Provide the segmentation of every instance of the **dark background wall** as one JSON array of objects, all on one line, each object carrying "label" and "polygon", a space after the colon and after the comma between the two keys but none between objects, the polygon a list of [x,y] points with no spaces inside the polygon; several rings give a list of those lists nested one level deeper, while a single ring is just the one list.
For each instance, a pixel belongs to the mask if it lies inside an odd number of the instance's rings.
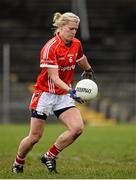
[{"label": "dark background wall", "polygon": [[[90,33],[90,38],[85,41],[81,38],[80,28],[76,37],[80,38],[84,46],[84,50],[96,74],[97,80],[99,87],[99,96],[96,101],[89,104],[92,107],[99,111],[104,110],[100,103],[106,100],[108,108],[111,109],[112,104],[114,103],[113,110],[119,114],[118,120],[123,119],[128,122],[132,121],[135,117],[136,101],[136,43],[136,4],[135,0],[87,0],[87,15]],[[2,106],[2,100],[3,92],[2,94],[3,52],[2,50],[4,42],[10,44],[10,96],[11,108],[10,113],[12,121],[16,121],[21,114],[20,122],[24,121],[29,114],[26,110],[31,97],[31,85],[34,83],[39,72],[39,53],[41,48],[47,40],[51,37],[53,32],[52,27],[52,14],[57,11],[62,12],[71,11],[72,5],[72,0],[67,1],[61,0],[56,1],[44,0],[1,0],[0,3],[0,83],[0,92],[1,108]],[[75,81],[79,80],[81,71],[77,66]]]}]

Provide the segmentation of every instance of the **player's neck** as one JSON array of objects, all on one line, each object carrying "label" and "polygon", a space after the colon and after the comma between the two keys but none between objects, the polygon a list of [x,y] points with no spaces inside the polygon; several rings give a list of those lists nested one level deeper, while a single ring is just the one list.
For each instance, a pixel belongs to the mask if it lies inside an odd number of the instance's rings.
[{"label": "player's neck", "polygon": [[60,34],[61,39],[63,40],[65,45],[69,47],[71,46],[72,42],[73,41],[69,41],[67,40],[62,36]]},{"label": "player's neck", "polygon": [[71,46],[72,42],[73,41],[66,41],[68,40],[64,41],[65,45],[69,47]]}]

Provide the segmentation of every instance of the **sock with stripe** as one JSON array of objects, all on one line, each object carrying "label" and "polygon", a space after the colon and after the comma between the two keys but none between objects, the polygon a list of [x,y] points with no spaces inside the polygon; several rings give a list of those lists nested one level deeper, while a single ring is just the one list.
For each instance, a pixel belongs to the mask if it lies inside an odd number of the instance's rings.
[{"label": "sock with stripe", "polygon": [[16,165],[23,166],[25,163],[25,159],[23,158],[18,154],[17,154],[14,162]]},{"label": "sock with stripe", "polygon": [[45,155],[45,157],[47,157],[51,159],[55,159],[61,151],[59,148],[57,148],[55,144],[48,150],[48,151]]}]

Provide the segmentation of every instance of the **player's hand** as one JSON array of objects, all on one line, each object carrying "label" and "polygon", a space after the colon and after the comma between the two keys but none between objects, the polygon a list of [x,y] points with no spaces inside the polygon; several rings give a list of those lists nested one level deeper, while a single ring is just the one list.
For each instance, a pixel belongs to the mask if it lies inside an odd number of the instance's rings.
[{"label": "player's hand", "polygon": [[81,77],[83,77],[87,79],[96,80],[94,73],[94,72],[91,68],[88,70],[84,71],[81,75]]},{"label": "player's hand", "polygon": [[79,103],[82,103],[80,104],[84,103],[84,100],[83,100],[79,97],[76,96],[76,90],[74,89],[70,89],[69,92],[71,98],[72,98]]}]

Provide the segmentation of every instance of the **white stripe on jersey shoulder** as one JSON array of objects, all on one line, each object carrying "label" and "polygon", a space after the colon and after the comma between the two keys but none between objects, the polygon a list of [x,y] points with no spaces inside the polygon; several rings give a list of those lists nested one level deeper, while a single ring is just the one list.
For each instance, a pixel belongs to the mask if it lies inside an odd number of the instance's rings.
[{"label": "white stripe on jersey shoulder", "polygon": [[85,57],[84,53],[83,56],[79,59],[76,60],[76,62],[78,62],[84,59]]},{"label": "white stripe on jersey shoulder", "polygon": [[55,46],[55,50],[58,48],[61,43],[61,39],[59,37],[59,41],[56,47]]},{"label": "white stripe on jersey shoulder", "polygon": [[55,37],[53,38],[47,42],[45,46],[44,45],[44,50],[43,57],[44,59],[48,59],[49,50],[50,48],[56,41]]},{"label": "white stripe on jersey shoulder", "polygon": [[58,68],[58,65],[54,65],[44,64],[40,64],[40,67],[43,68],[45,67],[50,68],[55,68],[53,69]]}]

